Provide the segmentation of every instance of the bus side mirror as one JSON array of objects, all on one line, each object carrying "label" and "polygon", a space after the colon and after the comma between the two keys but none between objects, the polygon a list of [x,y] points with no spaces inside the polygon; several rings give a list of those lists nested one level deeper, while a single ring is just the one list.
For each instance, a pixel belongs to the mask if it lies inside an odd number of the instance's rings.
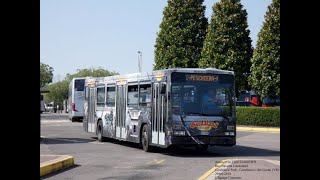
[{"label": "bus side mirror", "polygon": [[165,94],[166,92],[166,84],[162,84],[160,94]]},{"label": "bus side mirror", "polygon": [[40,95],[40,100],[43,100],[43,95]]}]

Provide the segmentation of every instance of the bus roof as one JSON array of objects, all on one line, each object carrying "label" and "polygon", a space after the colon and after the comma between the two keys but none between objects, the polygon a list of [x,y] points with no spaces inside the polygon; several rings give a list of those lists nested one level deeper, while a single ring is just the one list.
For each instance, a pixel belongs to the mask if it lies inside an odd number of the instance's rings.
[{"label": "bus roof", "polygon": [[112,83],[118,81],[122,81],[122,80],[130,82],[137,81],[151,81],[153,77],[154,78],[166,76],[172,72],[193,73],[208,73],[223,74],[227,74],[234,75],[234,72],[232,71],[223,70],[214,68],[205,68],[207,69],[201,68],[171,68],[173,69],[156,70],[151,73],[144,72],[140,73],[135,73],[119,75],[103,77],[85,77],[86,81],[86,86],[89,84],[87,83],[92,84],[94,80],[96,85],[107,83],[105,82]]},{"label": "bus roof", "polygon": [[232,71],[223,70],[214,68],[205,68],[207,69],[199,68],[171,68],[173,69],[156,70],[151,73],[144,72],[140,73],[135,73],[120,75],[113,76],[109,76],[102,78],[97,78],[97,84],[100,84],[104,82],[102,81],[118,81],[123,79],[124,80],[132,81],[136,79],[137,81],[139,78],[139,81],[147,81],[152,79],[152,77],[160,76],[164,76],[170,74],[171,72],[175,72],[194,73],[208,73],[223,74],[227,74],[234,75],[234,72]]},{"label": "bus roof", "polygon": [[207,73],[224,74],[229,74],[234,75],[234,72],[232,71],[224,70],[213,68],[169,68],[171,69],[157,70],[153,72],[177,72],[194,73]]}]

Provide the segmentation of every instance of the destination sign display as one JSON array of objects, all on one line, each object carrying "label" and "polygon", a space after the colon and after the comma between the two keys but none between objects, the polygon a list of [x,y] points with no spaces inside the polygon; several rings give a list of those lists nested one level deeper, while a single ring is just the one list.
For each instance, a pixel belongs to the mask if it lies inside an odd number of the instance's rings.
[{"label": "destination sign display", "polygon": [[184,80],[189,81],[218,81],[218,79],[219,79],[217,75],[204,75],[190,74],[186,74],[185,78],[187,78]]}]

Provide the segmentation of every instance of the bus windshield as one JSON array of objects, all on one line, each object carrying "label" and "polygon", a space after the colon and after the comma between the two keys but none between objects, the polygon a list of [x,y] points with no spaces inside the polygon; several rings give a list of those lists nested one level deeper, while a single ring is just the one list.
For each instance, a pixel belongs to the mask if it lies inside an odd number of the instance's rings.
[{"label": "bus windshield", "polygon": [[76,79],[75,81],[74,90],[77,91],[84,91],[85,81],[85,79]]},{"label": "bus windshield", "polygon": [[197,74],[185,73],[172,73],[172,82],[171,97],[173,112],[174,114],[183,116],[192,115],[217,116],[231,117],[234,110],[234,76],[230,75]]}]

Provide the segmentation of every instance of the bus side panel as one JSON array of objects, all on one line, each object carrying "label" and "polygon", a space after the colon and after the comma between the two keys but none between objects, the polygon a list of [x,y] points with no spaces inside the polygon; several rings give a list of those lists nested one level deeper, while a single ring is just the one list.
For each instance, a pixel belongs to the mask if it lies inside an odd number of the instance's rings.
[{"label": "bus side panel", "polygon": [[[140,144],[141,137],[140,137],[141,135],[142,125],[145,124],[149,126],[150,128],[151,126],[151,107],[144,107],[142,108],[141,109],[141,114],[139,118],[137,132],[138,130],[138,141]],[[151,134],[151,129],[149,128],[150,129],[150,133],[148,134]],[[151,136],[150,137],[151,139]]]},{"label": "bus side panel", "polygon": [[71,120],[72,116],[72,96],[73,92],[72,94],[73,90],[72,92],[73,87],[72,84],[73,84],[73,80],[72,79],[69,85],[68,98],[68,112],[69,120]]},{"label": "bus side panel", "polygon": [[102,113],[102,117],[101,117],[103,124],[103,135],[104,137],[115,138],[115,107],[109,107]]},{"label": "bus side panel", "polygon": [[[87,87],[85,87],[85,94],[84,107],[84,111],[83,124],[83,128],[85,132],[88,132],[88,111],[89,109],[88,104],[89,92],[89,88]],[[71,114],[71,109],[70,111],[71,107],[69,110],[69,114]]]},{"label": "bus side panel", "polygon": [[74,91],[74,96],[73,94],[74,101],[73,101],[75,105],[77,111],[73,111],[73,116],[79,117],[83,117],[84,107],[83,109],[84,97],[84,91]]},{"label": "bus side panel", "polygon": [[127,134],[126,139],[127,141],[139,143],[139,139],[140,129],[139,122],[144,120],[140,117],[142,117],[142,114],[144,114],[145,108],[132,107],[128,107],[127,109],[126,124],[126,128]]}]

